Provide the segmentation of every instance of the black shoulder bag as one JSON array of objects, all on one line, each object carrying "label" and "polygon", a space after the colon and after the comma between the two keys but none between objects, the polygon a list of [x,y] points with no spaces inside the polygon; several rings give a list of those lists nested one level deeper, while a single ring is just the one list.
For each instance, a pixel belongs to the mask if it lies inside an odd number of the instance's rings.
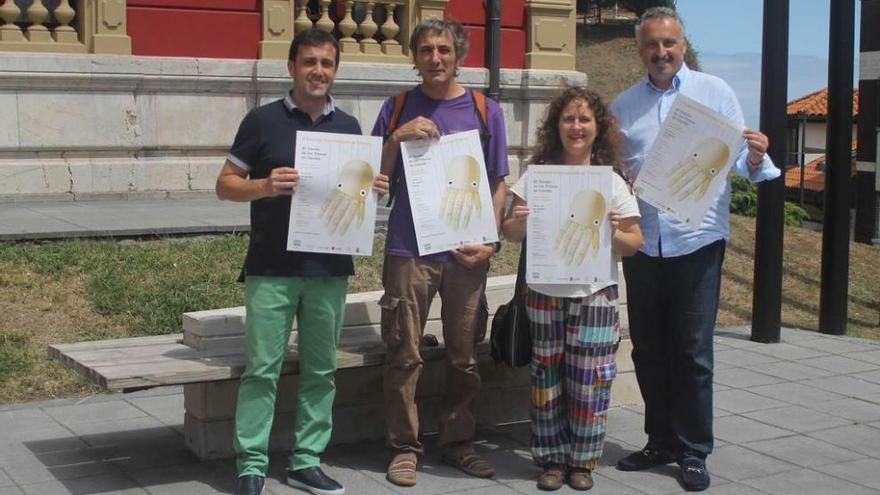
[{"label": "black shoulder bag", "polygon": [[532,342],[526,310],[523,291],[525,283],[526,243],[524,239],[522,246],[519,262],[514,294],[511,300],[507,303],[498,307],[493,318],[490,337],[491,355],[496,363],[502,362],[513,367],[521,367],[530,363],[532,351]]}]

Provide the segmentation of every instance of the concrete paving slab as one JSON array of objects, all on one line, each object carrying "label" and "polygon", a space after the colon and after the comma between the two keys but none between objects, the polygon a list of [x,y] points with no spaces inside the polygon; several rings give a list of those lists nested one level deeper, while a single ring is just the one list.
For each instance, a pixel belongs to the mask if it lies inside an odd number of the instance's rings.
[{"label": "concrete paving slab", "polygon": [[875,490],[880,491],[880,459],[863,459],[854,461],[818,467],[817,470],[831,475]]},{"label": "concrete paving slab", "polygon": [[843,395],[812,387],[799,383],[788,382],[786,383],[774,384],[750,388],[749,391],[763,396],[790,403],[809,406],[818,402],[841,400],[845,398]]},{"label": "concrete paving slab", "polygon": [[870,371],[859,373],[855,373],[850,376],[854,376],[853,377],[858,379],[870,381],[870,382],[880,384],[880,369],[877,370]]},{"label": "concrete paving slab", "polygon": [[714,484],[704,493],[708,493],[712,495],[766,495],[766,492],[760,491],[756,489],[740,483],[729,483],[719,486],[715,486]]},{"label": "concrete paving slab", "polygon": [[88,477],[63,481],[51,481],[25,485],[20,487],[27,495],[70,495],[108,493],[116,495],[148,495],[147,491],[137,486],[131,479],[119,474],[108,474],[108,475]]},{"label": "concrete paving slab", "polygon": [[603,470],[602,475],[639,492],[652,495],[659,495],[675,493],[680,493],[683,491],[678,479],[679,467],[673,464],[653,468],[648,470],[636,472],[625,472],[614,469]]},{"label": "concrete paving slab", "polygon": [[841,448],[819,440],[804,436],[794,436],[790,437],[752,442],[743,445],[750,449],[802,467],[813,467],[836,463],[845,462],[865,458],[862,454]]},{"label": "concrete paving slab", "polygon": [[14,240],[40,238],[47,234],[53,234],[52,237],[58,237],[53,233],[64,233],[83,229],[83,225],[72,224],[68,221],[52,217],[19,205],[10,205],[4,204],[0,211],[0,240]]},{"label": "concrete paving slab", "polygon": [[750,370],[784,379],[788,381],[792,381],[829,376],[835,374],[834,372],[818,368],[815,368],[799,362],[789,361],[778,361],[776,362],[766,363],[750,366]]},{"label": "concrete paving slab", "polygon": [[606,433],[610,435],[632,431],[642,431],[644,424],[644,415],[627,408],[617,408],[609,411],[606,429]]},{"label": "concrete paving slab", "polygon": [[774,495],[825,495],[832,493],[852,495],[875,494],[874,490],[828,475],[810,470],[802,469],[794,471],[790,471],[766,477],[742,482],[745,484]]},{"label": "concrete paving slab", "polygon": [[817,332],[792,328],[783,328],[781,332],[781,340],[785,343],[797,344],[799,345],[806,342],[821,341],[831,339],[835,337]]},{"label": "concrete paving slab", "polygon": [[87,444],[71,433],[69,429],[61,426],[56,426],[40,430],[32,430],[21,432],[13,431],[4,436],[8,444],[3,446],[3,451],[0,455],[0,460],[17,455],[16,451],[31,454],[39,454],[83,448],[88,448]]},{"label": "concrete paving slab", "polygon": [[231,493],[235,477],[233,467],[227,463],[212,461],[183,465],[174,465],[156,468],[133,471],[127,474],[141,487],[147,490],[150,494],[177,495],[190,494]]},{"label": "concrete paving slab", "polygon": [[787,360],[796,360],[807,359],[827,355],[821,351],[804,347],[794,343],[784,342],[768,344],[752,349],[754,352]]},{"label": "concrete paving slab", "polygon": [[812,366],[834,372],[836,374],[848,374],[876,370],[880,370],[880,364],[875,364],[849,357],[836,355],[830,356],[825,356],[813,358],[809,360],[809,365]]},{"label": "concrete paving slab", "polygon": [[880,349],[873,349],[868,351],[862,352],[855,352],[847,354],[847,356],[856,359],[875,364],[880,364]]},{"label": "concrete paving slab", "polygon": [[[809,408],[853,421],[864,423],[880,419],[880,400],[876,400],[872,401],[870,396],[863,398],[846,398],[839,401],[818,403],[808,406]],[[876,397],[880,399],[880,394]]]},{"label": "concrete paving slab", "polygon": [[755,441],[783,437],[790,437],[793,432],[775,427],[743,416],[734,415],[717,419],[714,423],[714,432],[716,437],[732,444],[743,444]]},{"label": "concrete paving slab", "polygon": [[750,388],[770,384],[779,383],[783,379],[741,368],[732,368],[715,376],[715,382],[734,388]]},{"label": "concrete paving slab", "polygon": [[760,343],[749,340],[749,332],[735,329],[724,329],[722,330],[716,329],[714,343],[724,345],[731,348],[742,349],[753,348],[764,345]]},{"label": "concrete paving slab", "polygon": [[87,403],[46,409],[47,413],[59,422],[65,425],[98,421],[104,421],[118,419],[128,419],[145,417],[146,413],[124,401],[107,401],[109,402]]},{"label": "concrete paving slab", "polygon": [[715,449],[710,457],[710,473],[719,475],[733,481],[739,481],[756,478],[791,470],[800,469],[800,466],[773,458],[738,445],[729,445],[724,447]]},{"label": "concrete paving slab", "polygon": [[725,391],[715,392],[713,400],[714,406],[730,413],[734,413],[738,414],[765,409],[772,409],[787,406],[787,403],[752,393],[745,390],[737,389],[730,389]]},{"label": "concrete paving slab", "polygon": [[779,361],[778,357],[762,354],[751,349],[744,349],[730,348],[732,349],[717,351],[715,353],[715,363],[725,363],[735,367],[742,367],[751,368],[756,364],[766,363]]},{"label": "concrete paving slab", "polygon": [[880,430],[867,425],[849,425],[841,427],[828,429],[810,433],[809,436],[823,441],[827,443],[871,457],[880,458]]},{"label": "concrete paving slab", "polygon": [[26,455],[5,459],[3,463],[3,469],[18,486],[51,481],[61,481],[78,478],[103,475],[115,472],[113,466],[104,462],[94,453],[83,452],[78,450],[35,455]]},{"label": "concrete paving slab", "polygon": [[880,384],[873,383],[868,381],[845,375],[840,375],[836,376],[826,377],[807,380],[800,382],[806,385],[820,389],[852,397],[856,397],[869,394],[880,393]]},{"label": "concrete paving slab", "polygon": [[[643,492],[638,491],[616,481],[601,474],[601,471],[593,474],[594,483],[594,487],[588,492],[592,495],[641,495]],[[513,490],[517,493],[530,495],[545,494],[547,493],[536,488],[536,480],[524,480],[504,485],[507,490]],[[576,491],[565,485],[562,489],[552,493],[571,495],[578,494],[583,492]]]},{"label": "concrete paving slab", "polygon": [[865,342],[862,340],[855,340],[847,338],[841,338],[830,336],[826,336],[827,338],[807,340],[797,345],[814,349],[825,354],[846,354],[865,351]]},{"label": "concrete paving slab", "polygon": [[0,488],[4,487],[13,486],[14,486],[14,483],[11,478],[8,477],[5,472],[1,468],[0,470]]},{"label": "concrete paving slab", "polygon": [[164,440],[172,442],[180,442],[184,439],[174,430],[151,417],[71,424],[70,428],[75,434],[90,446],[113,446],[117,445],[124,446],[149,442],[154,444]]},{"label": "concrete paving slab", "polygon": [[851,421],[835,416],[816,411],[803,406],[793,405],[776,409],[756,411],[744,414],[744,416],[768,424],[800,433],[804,433],[851,424]]},{"label": "concrete paving slab", "polygon": [[17,487],[13,486],[10,486],[6,487],[0,487],[0,495],[23,495],[24,493],[22,490]]},{"label": "concrete paving slab", "polygon": [[183,420],[184,402],[182,393],[173,395],[135,398],[126,399],[130,404],[148,414],[153,418],[162,423],[170,426],[183,424]]}]

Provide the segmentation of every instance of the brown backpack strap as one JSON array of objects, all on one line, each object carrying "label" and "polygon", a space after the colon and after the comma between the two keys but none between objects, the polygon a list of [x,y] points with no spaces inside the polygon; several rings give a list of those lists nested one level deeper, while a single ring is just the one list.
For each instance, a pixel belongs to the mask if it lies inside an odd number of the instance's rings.
[{"label": "brown backpack strap", "polygon": [[406,101],[408,95],[408,91],[403,91],[395,96],[394,101],[392,114],[387,128],[385,134],[386,139],[397,129],[398,122]]},{"label": "brown backpack strap", "polygon": [[479,91],[470,90],[473,100],[483,128],[488,128],[487,101],[485,94]]}]

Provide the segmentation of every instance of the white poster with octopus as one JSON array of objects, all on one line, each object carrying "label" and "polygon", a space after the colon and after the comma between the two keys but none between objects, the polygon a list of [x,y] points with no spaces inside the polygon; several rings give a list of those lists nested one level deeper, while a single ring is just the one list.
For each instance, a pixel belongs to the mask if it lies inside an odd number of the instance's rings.
[{"label": "white poster with octopus", "polygon": [[368,256],[372,254],[377,204],[377,195],[372,189],[373,180],[380,171],[382,143],[381,137],[315,132],[298,131],[296,136],[295,167],[299,173],[299,181],[291,200],[291,206],[287,245],[288,251],[359,255]]},{"label": "white poster with octopus", "polygon": [[616,269],[611,246],[611,228],[607,213],[612,207],[612,168],[607,166],[531,165],[528,169],[526,192],[529,214],[527,221],[527,237],[526,282],[534,284],[593,284],[613,279],[611,270]]},{"label": "white poster with octopus", "polygon": [[464,244],[481,244],[498,241],[497,228],[486,169],[478,130],[473,130],[443,136],[438,139],[408,141],[401,143],[401,153],[420,256],[452,250]]},{"label": "white poster with octopus", "polygon": [[722,116],[713,110],[683,95],[679,95],[673,103],[649,152],[634,184],[634,191],[639,198],[662,211],[669,213],[695,229],[699,227],[708,210],[718,199],[726,185],[728,173],[744,140],[742,135],[744,128],[733,121]]}]

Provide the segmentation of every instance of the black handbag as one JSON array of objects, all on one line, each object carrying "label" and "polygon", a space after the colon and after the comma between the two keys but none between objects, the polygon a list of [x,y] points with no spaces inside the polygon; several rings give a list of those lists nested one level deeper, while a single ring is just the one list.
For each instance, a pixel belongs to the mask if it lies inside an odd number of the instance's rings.
[{"label": "black handbag", "polygon": [[523,292],[525,282],[526,244],[523,240],[519,262],[514,294],[511,300],[507,303],[498,307],[493,318],[490,337],[491,355],[496,363],[502,362],[513,367],[521,367],[531,363],[532,343]]}]

